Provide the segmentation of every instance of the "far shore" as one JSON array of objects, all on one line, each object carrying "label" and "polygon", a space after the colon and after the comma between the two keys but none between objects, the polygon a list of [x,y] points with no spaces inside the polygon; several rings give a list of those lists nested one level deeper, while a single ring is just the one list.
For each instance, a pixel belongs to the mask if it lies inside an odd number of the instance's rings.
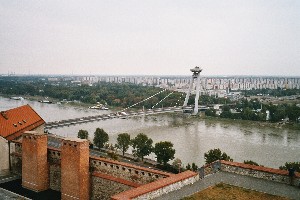
[{"label": "far shore", "polygon": [[[232,119],[216,117],[206,116],[205,117],[201,117],[208,121],[221,121],[227,123],[233,124],[235,123],[239,124],[243,124],[251,126],[256,125],[254,126],[266,127],[284,129],[300,130],[300,123],[287,123],[275,122],[275,123],[264,121],[256,121],[246,120]],[[80,102],[71,102],[69,101],[62,104],[75,107],[79,107],[88,108],[96,104],[91,104]],[[23,98],[32,101],[36,101],[43,100],[46,98],[42,96],[26,96],[22,95]],[[115,112],[125,109],[121,107],[113,107],[109,106],[109,110],[113,111],[111,112]],[[62,102],[58,99],[52,98],[48,98],[46,99],[54,103]],[[7,98],[9,98],[14,95],[12,95],[0,94],[0,96]],[[194,117],[198,119],[200,118],[198,117]],[[170,113],[165,113],[168,114],[172,114]]]}]

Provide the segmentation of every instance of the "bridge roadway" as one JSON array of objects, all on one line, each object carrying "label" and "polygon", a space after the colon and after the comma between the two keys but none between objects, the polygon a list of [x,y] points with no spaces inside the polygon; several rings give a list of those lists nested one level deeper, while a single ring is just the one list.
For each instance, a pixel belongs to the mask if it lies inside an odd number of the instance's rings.
[{"label": "bridge roadway", "polygon": [[121,111],[119,112],[106,114],[91,116],[79,118],[70,119],[46,123],[45,128],[45,130],[49,130],[53,128],[55,128],[73,125],[84,123],[109,119],[120,118],[125,118],[137,116],[147,115],[151,115],[163,113],[174,112],[182,112],[184,108],[180,107],[166,107],[167,108],[146,109],[148,110],[140,111],[127,111],[129,112]]}]

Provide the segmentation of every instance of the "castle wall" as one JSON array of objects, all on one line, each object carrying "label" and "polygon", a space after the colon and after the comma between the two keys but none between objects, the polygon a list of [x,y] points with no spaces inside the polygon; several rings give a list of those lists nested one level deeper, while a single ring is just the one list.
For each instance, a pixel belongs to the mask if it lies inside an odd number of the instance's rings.
[{"label": "castle wall", "polygon": [[[227,161],[220,160],[222,161],[216,161],[212,163],[199,168],[199,174],[200,178],[205,178],[205,176],[215,173],[221,170],[222,171],[244,175],[263,179],[271,181],[279,182],[285,184],[290,184],[291,179],[288,175],[288,171],[260,166],[251,165],[247,164]],[[298,186],[300,186],[300,174],[296,172],[296,177],[294,178],[293,185]]]},{"label": "castle wall", "polygon": [[61,190],[62,200],[74,199],[87,200],[89,199],[90,180],[89,179],[89,143],[87,140],[79,139],[64,139],[61,148]]},{"label": "castle wall", "polygon": [[112,200],[120,200],[131,199],[136,200],[153,199],[168,193],[179,189],[187,185],[192,184],[198,180],[199,180],[199,177],[197,173],[190,171],[186,171],[179,174],[175,174],[169,177],[162,179],[156,181],[151,183],[146,184],[130,190],[128,190],[118,194],[111,197]]},{"label": "castle wall", "polygon": [[9,170],[9,159],[8,155],[9,157],[8,141],[6,140],[2,137],[0,137],[0,150],[1,154],[0,159],[0,175],[2,171],[3,173],[4,171]]},{"label": "castle wall", "polygon": [[30,189],[34,191],[40,191],[47,190],[49,187],[48,169],[47,154],[47,134],[39,134],[36,132],[28,131],[23,134],[22,145],[22,186],[26,188]]},{"label": "castle wall", "polygon": [[121,162],[111,160],[103,158],[91,157],[90,160],[90,166],[93,170],[93,171],[111,175],[115,177],[119,177],[124,179],[130,181],[140,184],[144,184],[148,183],[164,178],[168,177],[172,174],[154,170],[149,169],[142,167],[140,167]]},{"label": "castle wall", "polygon": [[110,200],[112,196],[119,193],[130,189],[134,187],[132,187],[118,182],[107,179],[102,178],[95,176],[92,177],[91,188],[91,199],[94,200]]}]

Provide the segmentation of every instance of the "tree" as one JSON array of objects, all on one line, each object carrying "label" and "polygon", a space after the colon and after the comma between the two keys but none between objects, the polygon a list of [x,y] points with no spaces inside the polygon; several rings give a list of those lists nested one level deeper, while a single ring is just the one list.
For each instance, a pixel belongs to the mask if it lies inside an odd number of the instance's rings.
[{"label": "tree", "polygon": [[82,130],[82,129],[78,131],[78,133],[77,137],[81,139],[88,139],[88,131],[84,130]]},{"label": "tree", "polygon": [[135,138],[131,140],[132,146],[134,149],[134,154],[135,154],[140,158],[141,158],[143,162],[144,155],[145,156],[149,155],[152,151],[153,147],[152,146],[153,140],[146,135],[142,133],[139,133]]},{"label": "tree", "polygon": [[247,164],[259,166],[259,164],[251,160],[244,160],[244,164]]},{"label": "tree", "polygon": [[194,163],[192,163],[192,169],[193,171],[197,171],[198,170],[198,166]]},{"label": "tree", "polygon": [[208,151],[208,152],[204,154],[206,164],[208,164],[218,160],[223,160],[232,161],[234,160],[229,157],[231,156],[228,156],[224,151],[223,154],[219,148],[217,149],[212,149]]},{"label": "tree", "polygon": [[188,163],[186,167],[186,170],[191,170],[191,165]]},{"label": "tree", "polygon": [[103,148],[105,143],[108,142],[109,138],[108,134],[102,129],[99,128],[98,127],[94,133],[94,140],[93,140],[95,145],[99,148]]},{"label": "tree", "polygon": [[174,159],[175,151],[176,150],[172,148],[173,146],[173,144],[172,143],[168,141],[163,141],[165,142],[160,142],[156,143],[154,149],[154,153],[156,154],[157,162],[159,163],[163,163],[163,165],[166,165],[168,161]]},{"label": "tree", "polygon": [[123,157],[125,153],[128,149],[130,144],[130,135],[127,133],[121,133],[123,134],[119,134],[117,138],[117,142],[116,146],[117,148],[122,150],[122,151]]},{"label": "tree", "polygon": [[287,170],[291,168],[294,168],[296,172],[299,172],[300,174],[300,162],[286,162],[284,166],[280,166],[279,169],[283,170]]},{"label": "tree", "polygon": [[172,165],[176,170],[177,168],[179,173],[181,173],[179,172],[183,170],[181,166],[182,165],[182,161],[178,158],[174,159],[174,160],[172,164]]}]

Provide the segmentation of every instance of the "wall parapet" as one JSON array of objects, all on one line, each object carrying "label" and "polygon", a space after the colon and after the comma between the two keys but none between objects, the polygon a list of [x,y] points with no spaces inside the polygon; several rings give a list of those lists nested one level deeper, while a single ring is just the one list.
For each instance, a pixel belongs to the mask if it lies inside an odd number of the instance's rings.
[{"label": "wall parapet", "polygon": [[112,176],[105,174],[97,172],[93,172],[92,175],[93,176],[99,177],[100,178],[105,179],[119,183],[124,184],[122,185],[127,185],[131,187],[137,188],[138,187],[142,185],[140,184],[139,184],[123,179]]},{"label": "wall parapet", "polygon": [[190,171],[186,171],[179,174],[173,174],[172,176],[149,183],[141,186],[118,194],[111,197],[112,200],[127,200],[132,199],[137,200],[148,199],[152,199],[158,197],[162,195],[181,188],[186,185],[192,184],[198,180],[199,180],[199,178],[198,173],[197,173]]},{"label": "wall parapet", "polygon": [[212,163],[199,168],[199,174],[200,178],[203,178],[209,175],[217,172],[221,170],[222,171],[239,174],[263,179],[282,183],[287,184],[291,184],[296,186],[300,186],[300,173],[295,172],[295,176],[293,180],[291,182],[291,177],[289,177],[289,174],[287,170],[283,170],[265,167],[235,162],[220,160],[222,161],[216,161]]},{"label": "wall parapet", "polygon": [[138,166],[127,163],[111,160],[103,158],[90,156],[90,168],[91,166],[93,172],[99,172],[97,173],[107,174],[124,179],[128,181],[134,182],[138,184],[144,184],[155,181],[159,179],[165,178],[171,176],[172,174],[161,171],[143,167]]}]

